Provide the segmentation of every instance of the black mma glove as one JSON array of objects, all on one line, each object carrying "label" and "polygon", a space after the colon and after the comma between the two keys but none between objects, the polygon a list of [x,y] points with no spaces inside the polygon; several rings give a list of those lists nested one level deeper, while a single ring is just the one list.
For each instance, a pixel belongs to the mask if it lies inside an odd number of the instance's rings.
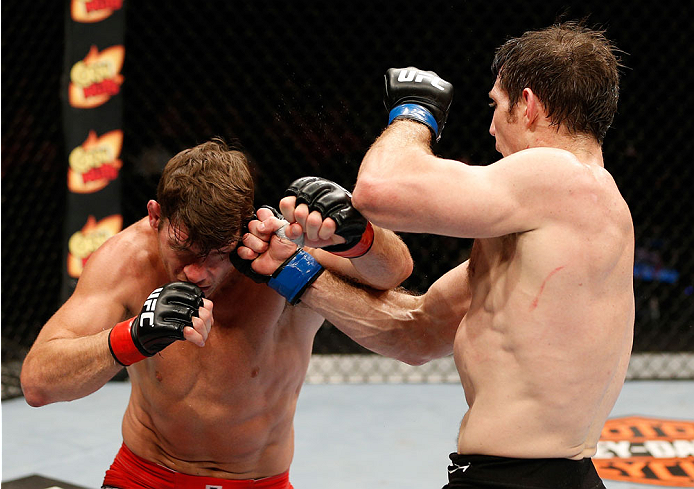
[{"label": "black mma glove", "polygon": [[173,282],[153,291],[146,300],[139,315],[114,326],[109,334],[109,348],[116,361],[122,365],[127,366],[154,355],[175,341],[184,340],[183,329],[187,326],[192,326],[192,316],[198,316],[198,309],[202,307],[204,294],[201,289],[192,283],[184,282]]},{"label": "black mma glove", "polygon": [[[252,269],[251,265],[253,260],[246,260],[239,257],[237,251],[233,250],[229,257],[231,262],[236,269],[257,283],[264,283],[284,297],[292,305],[296,305],[304,292],[320,275],[324,269],[311,255],[300,248],[279,266],[271,276],[259,274]],[[265,205],[260,208],[266,208],[271,210],[276,218],[286,222],[281,213],[272,207]],[[281,228],[276,234],[287,239]],[[248,230],[248,222],[242,230],[242,237]],[[258,219],[254,213],[252,220]]]},{"label": "black mma glove", "polygon": [[388,125],[397,119],[412,119],[428,126],[432,132],[433,140],[438,141],[448,116],[453,96],[453,86],[448,82],[440,78],[434,71],[423,71],[413,67],[406,68],[390,68],[385,75],[385,93],[384,102],[389,114]]},{"label": "black mma glove", "polygon": [[323,178],[310,176],[300,178],[294,181],[285,192],[285,196],[296,196],[296,205],[306,204],[310,212],[315,211],[320,212],[323,218],[332,218],[336,224],[336,234],[344,238],[345,243],[323,247],[323,249],[339,256],[350,258],[360,257],[367,253],[373,244],[374,232],[371,223],[365,218],[351,204],[351,193],[336,183]]}]

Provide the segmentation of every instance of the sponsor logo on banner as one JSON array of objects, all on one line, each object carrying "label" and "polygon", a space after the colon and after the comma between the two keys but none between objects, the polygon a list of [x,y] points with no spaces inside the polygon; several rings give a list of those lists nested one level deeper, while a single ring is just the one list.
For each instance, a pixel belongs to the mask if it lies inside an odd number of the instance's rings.
[{"label": "sponsor logo on banner", "polygon": [[596,454],[593,458],[594,464],[601,478],[611,480],[670,487],[694,487],[694,422],[688,421],[667,420],[633,416],[608,420],[603,428]]},{"label": "sponsor logo on banner", "polygon": [[90,23],[99,22],[106,19],[112,15],[114,11],[120,10],[123,5],[123,0],[72,0],[71,5],[71,16],[73,21],[84,23]]},{"label": "sponsor logo on banner", "polygon": [[84,266],[91,255],[95,251],[108,239],[122,230],[122,215],[112,215],[102,219],[97,222],[93,216],[89,216],[87,222],[82,229],[71,236],[68,242],[67,270],[70,277],[77,278],[80,276]]},{"label": "sponsor logo on banner", "polygon": [[71,151],[68,159],[69,163],[68,174],[68,189],[74,193],[92,193],[101,190],[118,177],[119,172],[123,162],[119,159],[123,142],[123,130],[113,130],[97,138],[95,131],[90,131],[86,141]]},{"label": "sponsor logo on banner", "polygon": [[74,64],[70,71],[69,98],[69,104],[76,108],[93,108],[102,105],[120,92],[120,87],[123,82],[123,77],[120,73],[124,62],[125,50],[122,45],[116,45],[99,52],[96,46],[92,46],[86,57],[81,61]]}]

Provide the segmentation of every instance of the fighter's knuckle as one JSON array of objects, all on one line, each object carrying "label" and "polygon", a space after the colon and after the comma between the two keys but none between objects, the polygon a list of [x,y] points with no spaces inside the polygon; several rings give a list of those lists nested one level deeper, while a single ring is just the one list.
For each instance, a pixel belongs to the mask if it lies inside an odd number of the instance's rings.
[{"label": "fighter's knuckle", "polygon": [[298,205],[295,209],[295,214],[300,216],[304,218],[309,215],[309,208],[307,204],[302,203]]},{"label": "fighter's knuckle", "polygon": [[323,217],[321,213],[317,211],[314,211],[309,214],[307,221],[310,225],[315,226],[320,226],[323,222]]}]

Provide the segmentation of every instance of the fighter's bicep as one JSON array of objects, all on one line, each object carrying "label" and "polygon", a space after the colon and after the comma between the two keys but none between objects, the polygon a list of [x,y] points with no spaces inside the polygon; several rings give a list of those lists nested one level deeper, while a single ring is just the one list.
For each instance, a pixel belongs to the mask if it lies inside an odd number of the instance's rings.
[{"label": "fighter's bicep", "polygon": [[82,271],[74,291],[43,328],[41,334],[45,337],[76,337],[94,334],[112,327],[118,322],[124,320],[129,313],[126,306],[128,294],[132,294],[134,283],[129,273],[124,270],[125,264],[128,260],[113,260],[109,253],[101,253],[97,252],[92,255]]},{"label": "fighter's bicep", "polygon": [[531,231],[541,227],[567,210],[572,205],[572,189],[576,184],[578,171],[575,167],[553,159],[546,153],[522,152],[510,156],[490,165],[484,166],[463,166],[458,172],[456,180],[461,184],[460,193],[456,209],[459,235],[471,238],[487,238]]},{"label": "fighter's bicep", "polygon": [[460,234],[464,237],[473,238],[485,238],[496,237],[529,230],[532,225],[526,217],[531,214],[526,207],[527,203],[524,191],[520,186],[520,182],[514,181],[514,177],[491,165],[487,167],[466,167],[461,178],[463,183],[458,204]]},{"label": "fighter's bicep", "polygon": [[83,337],[93,335],[105,330],[109,329],[124,318],[126,312],[124,307],[107,297],[95,294],[85,296],[71,297],[63,304],[42,328],[36,341],[37,344],[56,339]]}]

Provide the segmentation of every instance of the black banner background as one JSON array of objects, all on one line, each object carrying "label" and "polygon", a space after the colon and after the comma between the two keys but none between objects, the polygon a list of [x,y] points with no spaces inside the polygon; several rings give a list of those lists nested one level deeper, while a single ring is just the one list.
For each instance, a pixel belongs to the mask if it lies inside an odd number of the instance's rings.
[{"label": "black banner background", "polygon": [[[76,173],[74,181],[81,183],[89,181],[97,183],[96,188],[76,187],[69,178],[64,233],[64,255],[62,289],[61,295],[63,302],[71,295],[81,271],[81,267],[95,249],[109,237],[122,229],[120,164],[120,153],[122,146],[122,121],[123,105],[120,87],[123,81],[120,73],[124,60],[125,15],[122,0],[106,2],[98,1],[66,0],[65,53],[61,92],[65,145],[70,169]],[[92,172],[90,178],[76,170],[86,168]],[[106,134],[112,135],[104,141],[98,139]]]}]

